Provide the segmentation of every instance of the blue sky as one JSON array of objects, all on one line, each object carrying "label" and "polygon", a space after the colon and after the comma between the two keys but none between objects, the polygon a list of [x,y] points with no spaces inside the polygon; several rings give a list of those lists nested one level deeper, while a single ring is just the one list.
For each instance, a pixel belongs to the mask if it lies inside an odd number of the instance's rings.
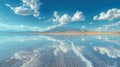
[{"label": "blue sky", "polygon": [[120,8],[119,3],[120,5],[120,0],[0,0],[0,30],[4,31],[5,30],[22,30],[41,31],[46,30],[57,27],[58,26],[64,26],[81,29],[94,30],[101,31],[105,30],[106,31],[112,30],[115,31],[119,31],[120,25]]}]

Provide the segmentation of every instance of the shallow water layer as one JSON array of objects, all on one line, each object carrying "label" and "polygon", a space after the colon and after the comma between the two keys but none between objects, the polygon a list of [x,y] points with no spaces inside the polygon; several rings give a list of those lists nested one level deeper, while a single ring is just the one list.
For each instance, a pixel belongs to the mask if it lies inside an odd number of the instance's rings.
[{"label": "shallow water layer", "polygon": [[55,35],[57,36],[49,35],[23,35],[25,34],[19,35],[13,35],[4,34],[0,35],[0,67],[120,67],[120,36],[118,35],[111,36],[111,35],[102,35],[86,36],[88,35],[83,36],[79,35],[80,36],[61,36]]}]

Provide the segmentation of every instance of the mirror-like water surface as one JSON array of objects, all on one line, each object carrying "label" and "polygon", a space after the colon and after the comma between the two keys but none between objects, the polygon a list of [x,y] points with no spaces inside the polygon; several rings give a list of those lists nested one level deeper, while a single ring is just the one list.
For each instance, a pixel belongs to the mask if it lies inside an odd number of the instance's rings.
[{"label": "mirror-like water surface", "polygon": [[116,35],[103,35],[85,36],[80,35],[78,36],[61,36],[43,35],[11,35],[3,34],[5,35],[0,35],[0,67],[120,67],[120,36]]}]

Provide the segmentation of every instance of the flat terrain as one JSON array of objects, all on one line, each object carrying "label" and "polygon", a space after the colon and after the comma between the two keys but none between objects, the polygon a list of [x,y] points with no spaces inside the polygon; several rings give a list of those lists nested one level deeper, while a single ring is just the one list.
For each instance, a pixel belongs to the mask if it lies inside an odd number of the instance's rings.
[{"label": "flat terrain", "polygon": [[120,32],[95,32],[91,31],[89,32],[20,32],[18,33],[27,34],[39,34],[52,35],[120,35]]}]

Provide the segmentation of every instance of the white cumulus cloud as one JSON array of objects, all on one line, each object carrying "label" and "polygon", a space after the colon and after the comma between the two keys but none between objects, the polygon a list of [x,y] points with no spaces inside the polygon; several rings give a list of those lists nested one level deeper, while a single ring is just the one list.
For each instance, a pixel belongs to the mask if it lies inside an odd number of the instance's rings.
[{"label": "white cumulus cloud", "polygon": [[72,21],[80,21],[81,19],[81,21],[85,20],[85,18],[82,12],[80,11],[76,11],[76,12],[72,18]]},{"label": "white cumulus cloud", "polygon": [[81,21],[85,20],[85,18],[82,12],[80,11],[76,11],[76,13],[72,16],[71,16],[66,13],[61,16],[59,15],[57,11],[54,12],[54,15],[55,19],[54,17],[53,22],[59,22],[61,25],[66,24],[70,22]]},{"label": "white cumulus cloud", "polygon": [[39,12],[40,6],[43,4],[38,0],[22,0],[22,5],[21,6],[13,7],[9,4],[6,4],[6,6],[10,7],[10,10],[11,8],[14,12],[16,14],[24,16],[33,15],[34,17],[38,17],[40,13]]},{"label": "white cumulus cloud", "polygon": [[15,15],[16,14],[25,16],[33,14],[33,11],[31,9],[23,7],[19,6],[21,7],[18,7],[14,8]]},{"label": "white cumulus cloud", "polygon": [[113,9],[110,9],[106,12],[102,12],[98,15],[94,16],[94,18],[92,19],[97,20],[113,20],[119,18],[120,18],[120,9],[116,8],[111,8]]}]

